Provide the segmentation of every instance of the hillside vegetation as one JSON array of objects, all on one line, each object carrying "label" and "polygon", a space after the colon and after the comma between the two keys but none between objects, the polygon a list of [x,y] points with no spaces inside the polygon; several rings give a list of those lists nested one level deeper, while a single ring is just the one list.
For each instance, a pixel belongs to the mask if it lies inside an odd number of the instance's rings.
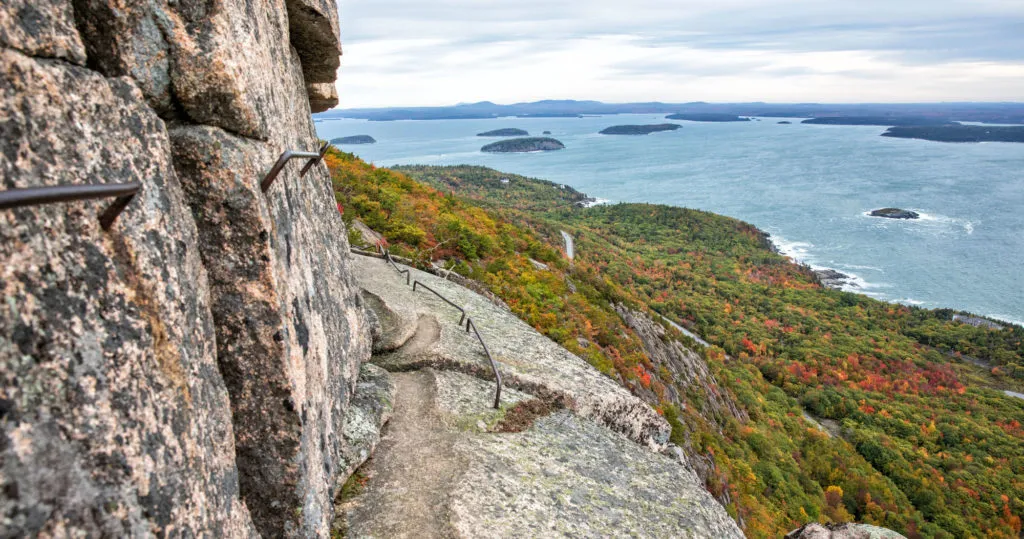
[{"label": "hillside vegetation", "polygon": [[[705,212],[657,205],[627,204],[582,208],[585,195],[563,186],[477,167],[403,167],[398,171],[375,168],[348,154],[333,150],[327,156],[339,205],[347,221],[357,217],[386,236],[394,251],[425,264],[433,260],[485,284],[527,322],[653,404],[673,425],[673,441],[712,460],[715,469],[705,484],[752,537],[777,537],[808,521],[863,521],[888,527],[912,537],[1018,537],[1024,512],[1024,404],[993,388],[1020,389],[1024,374],[1021,327],[994,330],[953,322],[954,311],[910,308],[821,287],[810,271],[774,253],[765,235],[747,223]],[[643,344],[611,307],[616,303],[660,313],[693,329],[713,346],[700,350],[721,386],[686,387],[645,356]],[[750,419],[704,414],[711,391],[738,401]],[[805,411],[840,424],[841,437],[831,437],[802,418]],[[560,229],[576,237],[576,254],[572,265],[561,253]],[[952,357],[960,353],[993,366],[984,370]],[[530,258],[547,264],[548,270],[536,269]],[[672,334],[675,339],[695,345],[683,335]]]}]

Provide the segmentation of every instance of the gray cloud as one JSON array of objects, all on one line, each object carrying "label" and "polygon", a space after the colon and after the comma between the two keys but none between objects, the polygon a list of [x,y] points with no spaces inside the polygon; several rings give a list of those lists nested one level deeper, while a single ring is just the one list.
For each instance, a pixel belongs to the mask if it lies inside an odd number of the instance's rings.
[{"label": "gray cloud", "polygon": [[403,72],[412,75],[448,70],[453,76],[469,75],[483,68],[527,72],[540,59],[575,48],[583,52],[596,42],[613,38],[626,41],[631,48],[649,50],[649,54],[610,59],[602,72],[589,75],[595,80],[609,81],[616,76],[645,76],[714,77],[746,71],[762,76],[797,77],[826,73],[836,76],[876,79],[886,77],[881,68],[861,66],[828,66],[817,60],[811,65],[791,65],[786,56],[857,52],[890,64],[924,68],[957,62],[988,62],[1013,66],[1024,66],[1024,3],[1020,0],[696,0],[678,1],[636,0],[626,3],[620,0],[484,2],[477,0],[341,0],[342,34],[347,53],[372,44],[376,51],[388,44],[414,39],[417,44],[381,56],[377,64],[358,58],[350,76]]}]

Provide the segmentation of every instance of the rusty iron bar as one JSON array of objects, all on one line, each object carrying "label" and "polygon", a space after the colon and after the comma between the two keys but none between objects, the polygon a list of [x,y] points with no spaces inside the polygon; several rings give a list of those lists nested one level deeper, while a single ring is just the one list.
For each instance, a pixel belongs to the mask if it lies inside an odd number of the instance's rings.
[{"label": "rusty iron bar", "polygon": [[450,300],[448,299],[438,292],[425,284],[417,280],[418,281],[413,281],[412,290],[416,290],[417,285],[428,290],[442,300],[460,311],[462,315],[458,324],[461,327],[464,323],[466,319],[466,313],[464,309]]},{"label": "rusty iron bar", "polygon": [[9,209],[43,204],[114,197],[118,197],[99,217],[101,226],[104,230],[108,230],[120,214],[131,201],[142,186],[141,182],[135,182],[103,184],[65,185],[13,189],[0,191],[0,209]]},{"label": "rusty iron bar", "polygon": [[405,274],[407,282],[407,285],[410,285],[411,273],[409,269],[404,270],[398,267],[397,265],[391,257],[389,251],[385,250],[384,255],[385,259],[401,274]]},{"label": "rusty iron bar", "polygon": [[472,329],[478,340],[483,348],[488,359],[496,380],[496,388],[494,404],[495,409],[500,409],[500,400],[502,385],[502,379],[496,363],[491,355],[487,346],[473,321],[470,318],[466,320],[466,329],[467,333]]},{"label": "rusty iron bar", "polygon": [[304,177],[309,170],[315,165],[321,161],[326,153],[330,145],[328,142],[324,141],[321,145],[318,153],[318,157],[307,162],[301,170],[300,173],[300,177]]},{"label": "rusty iron bar", "polygon": [[260,184],[261,191],[266,193],[287,162],[295,158],[318,159],[321,155],[316,152],[310,152],[287,150],[281,154],[279,158],[268,172]]}]

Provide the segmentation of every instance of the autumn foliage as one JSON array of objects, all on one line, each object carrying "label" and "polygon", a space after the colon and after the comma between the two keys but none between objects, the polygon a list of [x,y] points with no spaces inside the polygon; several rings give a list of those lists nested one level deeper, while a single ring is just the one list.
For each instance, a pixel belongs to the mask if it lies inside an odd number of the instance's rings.
[{"label": "autumn foliage", "polygon": [[[953,322],[953,311],[910,308],[820,287],[812,272],[773,252],[765,235],[746,223],[700,211],[645,204],[580,207],[586,196],[564,186],[477,167],[402,167],[400,171],[375,168],[348,154],[332,151],[326,157],[344,220],[360,219],[387,238],[395,251],[419,261],[440,263],[485,284],[527,322],[650,402],[673,426],[673,440],[709,457],[716,471],[706,485],[744,525],[748,537],[778,537],[808,521],[861,521],[889,527],[911,537],[1019,537],[1024,509],[1024,404],[992,388],[1018,388],[1024,378],[1024,329],[991,330]],[[701,352],[721,386],[709,389],[729,395],[750,419],[706,418],[706,394],[681,385],[667,370],[653,367],[637,337],[609,306],[618,302],[662,314],[693,329],[712,345]],[[576,257],[571,265],[561,250],[561,229],[576,238]],[[958,361],[956,355],[992,363],[989,369]],[[830,435],[804,418],[805,412],[831,427]],[[548,264],[549,270],[536,270],[530,259]],[[670,331],[672,338],[694,345],[688,338]]]}]

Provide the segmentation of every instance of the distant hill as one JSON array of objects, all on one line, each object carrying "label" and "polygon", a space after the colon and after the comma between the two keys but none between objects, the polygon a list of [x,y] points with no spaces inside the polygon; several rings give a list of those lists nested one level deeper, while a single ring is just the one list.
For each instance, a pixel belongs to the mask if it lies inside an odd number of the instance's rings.
[{"label": "distant hill", "polygon": [[898,138],[911,138],[942,142],[957,142],[961,143],[978,142],[1011,142],[1024,143],[1024,126],[981,126],[956,124],[954,125],[928,126],[912,126],[890,127],[882,136]]},{"label": "distant hill", "polygon": [[372,144],[377,142],[374,138],[368,135],[357,135],[353,136],[334,138],[330,140],[330,144],[340,145],[363,144]]},{"label": "distant hill", "polygon": [[666,119],[702,122],[749,122],[751,118],[736,116],[736,115],[720,113],[679,113],[666,116]]},{"label": "distant hill", "polygon": [[650,102],[630,103],[604,103],[596,101],[546,100],[528,103],[496,104],[488,101],[450,106],[427,107],[342,109],[336,109],[313,115],[317,119],[340,118],[356,118],[377,121],[401,120],[468,119],[493,118],[512,116],[529,117],[572,117],[582,115],[604,115],[637,113],[650,114],[723,114],[737,116],[796,118],[810,118],[832,116],[890,117],[894,116],[933,117],[947,118],[956,121],[969,121],[1010,124],[1024,123],[1024,103],[970,103],[872,104],[817,104],[813,103],[785,104],[752,102],[748,103],[711,103],[701,102],[679,103]]},{"label": "distant hill", "polygon": [[515,153],[541,151],[551,151],[564,149],[564,144],[557,140],[549,137],[532,137],[528,138],[520,138],[500,141],[489,144],[482,147],[480,151],[492,153]]},{"label": "distant hill", "polygon": [[488,137],[524,136],[529,136],[528,132],[524,130],[515,128],[501,128],[476,134],[477,136]]},{"label": "distant hill", "polygon": [[893,116],[885,117],[863,116],[838,116],[834,117],[826,117],[814,118],[802,121],[805,124],[834,125],[875,126],[926,126],[955,124],[956,123],[944,118],[912,117],[903,117]]},{"label": "distant hill", "polygon": [[673,124],[665,123],[666,124],[642,125],[621,125],[613,126],[603,129],[598,133],[608,135],[645,135],[657,132],[666,131],[672,131],[680,128],[681,126],[677,124]]}]

